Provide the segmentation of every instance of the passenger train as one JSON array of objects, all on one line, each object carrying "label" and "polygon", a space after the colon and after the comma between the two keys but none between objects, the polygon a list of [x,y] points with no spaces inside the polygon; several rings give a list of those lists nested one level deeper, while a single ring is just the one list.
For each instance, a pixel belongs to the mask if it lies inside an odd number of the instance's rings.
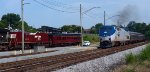
[{"label": "passenger train", "polygon": [[113,26],[107,25],[109,26],[102,26],[104,27],[100,28],[99,32],[100,42],[100,47],[103,48],[107,48],[117,46],[124,45],[132,43],[140,42],[145,41],[145,36],[143,34],[136,32],[132,32],[125,29],[125,28],[112,25]]}]

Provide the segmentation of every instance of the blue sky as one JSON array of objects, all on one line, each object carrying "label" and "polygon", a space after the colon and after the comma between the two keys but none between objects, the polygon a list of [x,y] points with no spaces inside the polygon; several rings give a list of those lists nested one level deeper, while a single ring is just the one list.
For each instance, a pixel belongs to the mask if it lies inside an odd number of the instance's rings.
[{"label": "blue sky", "polygon": [[[89,28],[97,23],[102,23],[103,21],[103,12],[105,9],[106,13],[106,18],[119,14],[125,7],[130,6],[133,11],[132,15],[134,16],[134,14],[136,18],[131,18],[131,20],[134,20],[138,22],[143,22],[150,23],[150,4],[150,0],[36,0],[50,7],[60,10],[71,12],[76,12],[74,13],[70,13],[62,12],[50,9],[41,5],[37,3],[33,0],[26,0],[23,2],[27,3],[31,3],[29,4],[24,6],[24,17],[26,22],[28,22],[28,24],[34,27],[38,28],[43,25],[45,25],[58,28],[64,25],[69,25],[71,24],[80,25],[79,18],[79,7],[80,3],[81,3],[83,7],[83,11],[85,11],[93,7],[100,7],[102,8],[97,8],[87,12],[87,15],[83,15],[83,27],[85,28]],[[0,0],[0,17],[5,14],[10,13],[14,13],[19,14],[21,13],[20,8],[20,1],[22,0]],[[115,19],[116,19],[115,17],[111,19],[106,21],[106,23],[107,25],[116,24]],[[127,20],[126,24],[128,22]]]}]

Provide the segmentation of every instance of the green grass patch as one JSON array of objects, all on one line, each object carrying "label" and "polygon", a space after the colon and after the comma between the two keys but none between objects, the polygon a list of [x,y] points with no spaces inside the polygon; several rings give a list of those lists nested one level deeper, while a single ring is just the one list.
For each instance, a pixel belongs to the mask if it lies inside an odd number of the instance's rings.
[{"label": "green grass patch", "polygon": [[144,61],[146,60],[150,60],[150,44],[148,45],[147,45],[145,49],[144,49],[137,55],[133,55],[132,53],[128,54],[127,54],[125,59],[127,64],[131,64]]},{"label": "green grass patch", "polygon": [[123,71],[124,72],[136,72],[132,69],[125,69],[127,70]]},{"label": "green grass patch", "polygon": [[[141,67],[143,67],[143,68],[149,70],[146,68],[150,68],[150,44],[146,46],[147,47],[143,49],[139,54],[135,55],[131,53],[126,55],[125,58],[127,65],[128,68],[125,68],[124,72],[135,72],[135,70],[139,70],[143,69]],[[142,69],[138,69],[140,68],[141,68]]]},{"label": "green grass patch", "polygon": [[90,41],[92,43],[99,42],[99,36],[96,34],[84,34],[83,36],[83,40],[86,41]]},{"label": "green grass patch", "polygon": [[141,51],[139,55],[138,54],[139,58],[138,56],[139,60],[143,61],[146,60],[150,60],[150,44],[148,45],[147,46],[147,47]]},{"label": "green grass patch", "polygon": [[132,54],[132,53],[128,54],[127,54],[125,59],[127,64],[132,64],[137,62],[137,56]]}]

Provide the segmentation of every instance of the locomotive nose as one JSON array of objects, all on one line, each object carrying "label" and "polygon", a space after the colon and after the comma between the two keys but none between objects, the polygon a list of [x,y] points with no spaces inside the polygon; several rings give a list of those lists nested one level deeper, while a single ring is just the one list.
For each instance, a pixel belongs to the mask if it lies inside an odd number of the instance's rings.
[{"label": "locomotive nose", "polygon": [[104,41],[111,41],[111,37],[109,36],[105,37],[101,37],[101,39],[99,40]]}]

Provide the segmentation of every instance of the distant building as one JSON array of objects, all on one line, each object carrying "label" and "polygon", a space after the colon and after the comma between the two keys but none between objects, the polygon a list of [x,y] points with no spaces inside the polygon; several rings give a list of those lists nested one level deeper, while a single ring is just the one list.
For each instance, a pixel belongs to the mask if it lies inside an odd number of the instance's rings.
[{"label": "distant building", "polygon": [[43,26],[37,30],[40,32],[53,33],[62,33],[61,29],[57,28],[50,27],[46,26]]},{"label": "distant building", "polygon": [[87,34],[91,34],[91,29],[84,29],[84,33]]}]

